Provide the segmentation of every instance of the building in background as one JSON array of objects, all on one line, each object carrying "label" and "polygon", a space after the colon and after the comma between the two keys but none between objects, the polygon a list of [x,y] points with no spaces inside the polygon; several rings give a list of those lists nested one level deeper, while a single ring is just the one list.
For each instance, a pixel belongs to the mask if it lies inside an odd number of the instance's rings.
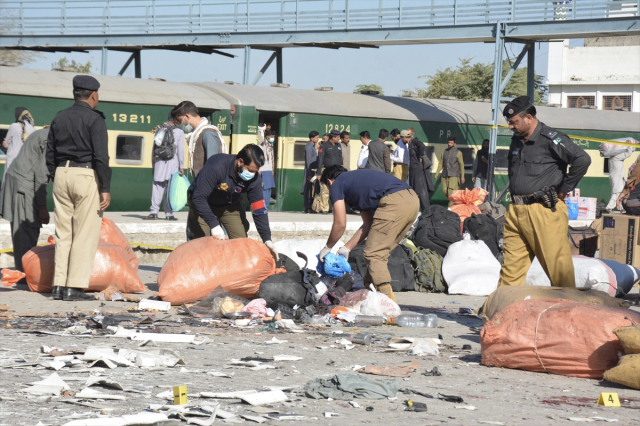
[{"label": "building in background", "polygon": [[549,43],[549,53],[547,83],[549,87],[548,102],[565,108],[588,108],[640,112],[640,36],[625,37],[584,39],[584,47],[569,47],[568,41]]}]

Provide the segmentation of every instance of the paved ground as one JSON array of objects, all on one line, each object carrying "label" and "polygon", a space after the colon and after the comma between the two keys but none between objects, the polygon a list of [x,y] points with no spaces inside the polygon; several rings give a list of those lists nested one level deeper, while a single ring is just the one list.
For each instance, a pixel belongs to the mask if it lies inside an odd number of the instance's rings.
[{"label": "paved ground", "polygon": [[[262,390],[264,386],[303,386],[310,379],[344,373],[359,374],[352,371],[355,365],[408,366],[413,361],[418,361],[418,369],[407,378],[396,379],[406,388],[434,396],[439,393],[463,397],[465,403],[452,403],[417,395],[398,394],[394,400],[358,400],[359,408],[355,408],[346,401],[315,400],[295,393],[299,388],[287,393],[288,401],[270,406],[275,412],[305,415],[298,424],[345,425],[358,424],[385,425],[465,425],[488,424],[525,425],[573,424],[568,418],[600,417],[619,420],[618,424],[639,424],[640,392],[599,381],[481,366],[479,336],[469,327],[481,325],[481,321],[471,316],[458,315],[459,308],[479,308],[485,298],[426,294],[408,292],[397,295],[402,309],[438,315],[440,327],[416,329],[388,326],[355,329],[336,325],[318,328],[304,327],[304,334],[269,330],[263,326],[247,329],[224,327],[210,323],[199,323],[172,310],[169,318],[157,324],[157,330],[167,333],[188,333],[209,339],[204,350],[195,350],[193,345],[185,343],[158,344],[180,353],[187,365],[150,371],[134,367],[120,367],[110,370],[76,373],[77,368],[63,367],[58,373],[71,387],[71,394],[82,389],[84,381],[90,375],[100,374],[117,381],[125,388],[134,388],[144,393],[95,387],[97,391],[126,397],[126,401],[97,400],[92,402],[98,409],[64,402],[74,399],[69,396],[37,396],[17,392],[28,384],[50,375],[54,371],[40,366],[9,369],[15,359],[34,360],[43,345],[69,350],[84,350],[90,345],[105,345],[118,349],[155,349],[124,338],[105,337],[100,329],[91,337],[40,335],[29,332],[47,327],[45,320],[70,318],[66,325],[91,323],[82,315],[100,307],[101,302],[53,302],[49,297],[11,288],[0,288],[0,301],[11,306],[12,311],[0,319],[0,425],[64,425],[76,413],[96,417],[102,412],[117,416],[140,413],[152,404],[172,404],[157,395],[175,385],[187,385],[189,394],[255,389]],[[402,352],[384,352],[389,337],[439,337],[443,338],[439,356],[412,356]],[[343,336],[331,334],[338,330],[348,335],[359,331],[374,334],[379,340],[370,347],[357,345],[348,351],[335,342]],[[213,405],[218,402],[224,410],[239,414],[259,415],[239,400],[219,400],[191,397],[191,405]],[[622,408],[606,408],[595,405],[599,392],[618,392],[623,404]],[[258,358],[274,368],[257,371],[230,365],[231,359]],[[152,293],[156,289],[155,280],[161,265],[141,265],[139,274]],[[404,412],[403,401],[407,399],[427,403],[428,413]],[[294,362],[268,362],[269,357],[280,354],[295,355],[303,358]],[[429,377],[420,374],[437,366],[443,376]],[[126,307],[135,305],[119,302],[106,302],[105,307]],[[215,377],[206,373],[212,371],[233,374],[231,378]],[[264,345],[274,337],[288,342],[274,345]],[[338,413],[338,417],[325,418],[324,412]],[[630,298],[638,299],[637,287]],[[471,350],[462,350],[464,344],[471,345]],[[281,422],[269,419],[267,425]],[[157,320],[165,314],[155,314]]]}]

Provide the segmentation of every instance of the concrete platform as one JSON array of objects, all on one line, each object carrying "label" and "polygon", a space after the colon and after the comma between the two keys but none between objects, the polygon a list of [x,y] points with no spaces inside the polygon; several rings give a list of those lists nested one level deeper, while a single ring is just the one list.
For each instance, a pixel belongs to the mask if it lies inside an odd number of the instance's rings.
[{"label": "concrete platform", "polygon": [[[112,212],[106,211],[105,216],[115,222],[127,237],[129,242],[161,247],[175,248],[186,241],[186,230],[187,212],[179,212],[175,214],[179,221],[166,221],[162,212],[159,220],[143,220],[148,216],[149,212]],[[327,238],[331,229],[333,219],[332,215],[294,213],[288,212],[274,212],[269,214],[272,237],[274,241],[286,239],[308,239]],[[166,250],[138,246],[134,248],[141,262],[163,262],[169,254]],[[12,248],[10,223],[0,218],[0,250]],[[361,226],[362,221],[359,215],[348,215],[345,236],[349,237]],[[39,244],[44,244],[55,231],[52,214],[52,222],[41,229]],[[0,253],[0,267],[14,267],[12,253]],[[249,238],[260,240],[250,212],[247,216],[250,223]]]}]

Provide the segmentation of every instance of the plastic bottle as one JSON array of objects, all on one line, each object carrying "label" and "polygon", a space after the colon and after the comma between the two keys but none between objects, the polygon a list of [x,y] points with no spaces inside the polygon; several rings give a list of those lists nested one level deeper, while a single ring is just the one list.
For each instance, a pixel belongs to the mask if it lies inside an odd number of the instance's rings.
[{"label": "plastic bottle", "polygon": [[433,328],[437,328],[438,324],[438,319],[436,315],[432,314],[429,314],[424,316],[425,319],[426,327]]},{"label": "plastic bottle", "polygon": [[357,315],[355,318],[355,324],[358,325],[362,325],[379,326],[383,325],[385,321],[384,317],[380,316],[370,315]]},{"label": "plastic bottle", "polygon": [[426,327],[426,319],[424,315],[415,313],[403,313],[395,318],[395,324],[404,327]]}]

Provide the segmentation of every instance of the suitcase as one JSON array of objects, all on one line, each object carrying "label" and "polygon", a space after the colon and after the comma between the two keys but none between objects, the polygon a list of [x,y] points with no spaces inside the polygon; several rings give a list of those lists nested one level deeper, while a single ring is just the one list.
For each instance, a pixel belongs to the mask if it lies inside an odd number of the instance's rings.
[{"label": "suitcase", "polygon": [[568,237],[572,255],[581,255],[593,258],[598,248],[598,232],[590,227],[573,227],[569,226]]}]

